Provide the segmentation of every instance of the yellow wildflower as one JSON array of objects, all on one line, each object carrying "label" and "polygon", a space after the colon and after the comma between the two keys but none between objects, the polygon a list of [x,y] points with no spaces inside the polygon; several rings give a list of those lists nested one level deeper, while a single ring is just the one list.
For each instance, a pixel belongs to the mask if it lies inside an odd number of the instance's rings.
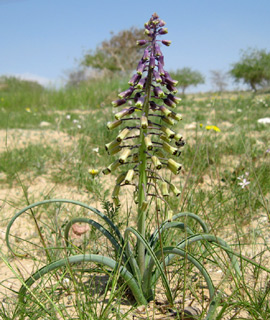
[{"label": "yellow wildflower", "polygon": [[27,107],[26,109],[25,107],[25,111],[30,113],[31,111],[31,109]]},{"label": "yellow wildflower", "polygon": [[88,171],[90,175],[95,176],[99,173],[99,170],[95,169],[89,169]]},{"label": "yellow wildflower", "polygon": [[212,125],[209,125],[204,128],[207,130],[213,130],[217,132],[218,132],[222,131],[216,126]]}]

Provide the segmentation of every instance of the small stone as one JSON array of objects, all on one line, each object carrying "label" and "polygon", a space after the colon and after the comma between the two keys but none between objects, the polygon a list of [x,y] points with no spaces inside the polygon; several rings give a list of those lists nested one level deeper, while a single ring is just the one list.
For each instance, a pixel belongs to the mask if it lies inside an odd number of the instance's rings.
[{"label": "small stone", "polygon": [[40,122],[40,125],[38,126],[43,127],[47,127],[51,125],[51,123],[44,121]]}]

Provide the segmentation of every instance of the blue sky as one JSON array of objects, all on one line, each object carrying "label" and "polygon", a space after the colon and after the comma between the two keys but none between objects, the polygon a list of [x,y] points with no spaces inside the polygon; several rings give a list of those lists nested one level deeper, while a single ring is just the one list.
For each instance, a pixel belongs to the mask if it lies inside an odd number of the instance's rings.
[{"label": "blue sky", "polygon": [[201,72],[206,78],[206,84],[199,86],[197,90],[212,90],[209,78],[209,70],[215,70],[228,71],[232,63],[238,61],[240,57],[240,50],[252,47],[270,50],[270,0],[159,0],[155,1],[147,0],[128,1],[124,0],[0,0],[0,75],[7,74],[39,79],[43,83],[50,81],[54,82],[64,78],[66,72],[75,68],[86,51],[94,48],[105,39],[110,39],[110,31],[116,32],[133,26],[141,28],[150,17],[153,12],[157,12],[162,19],[166,21],[169,32],[165,38],[173,41],[172,45],[164,50],[165,58],[165,65],[167,70],[185,67],[190,67]]}]

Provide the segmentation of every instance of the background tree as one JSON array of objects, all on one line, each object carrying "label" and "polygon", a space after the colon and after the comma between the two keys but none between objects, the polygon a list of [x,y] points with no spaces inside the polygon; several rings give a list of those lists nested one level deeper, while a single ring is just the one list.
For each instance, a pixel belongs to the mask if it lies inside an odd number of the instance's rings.
[{"label": "background tree", "polygon": [[213,86],[217,91],[221,92],[225,91],[225,90],[228,85],[227,81],[226,81],[228,76],[227,73],[225,73],[220,70],[212,70],[210,71],[211,75],[210,78]]},{"label": "background tree", "polygon": [[233,65],[230,71],[230,75],[234,78],[236,82],[242,81],[250,86],[252,90],[257,91],[258,86],[262,86],[267,83],[269,84],[270,78],[270,53],[268,53],[264,50],[250,49],[245,50],[247,51],[242,51],[242,55],[240,61],[234,64]]},{"label": "background tree", "polygon": [[186,88],[190,86],[197,86],[198,84],[202,84],[206,81],[205,80],[203,76],[199,71],[195,71],[190,68],[186,67],[185,68],[179,69],[178,69],[174,72],[170,72],[170,74],[172,77],[174,79],[178,81],[178,83],[177,87],[179,87],[182,89],[182,93],[184,96]]},{"label": "background tree", "polygon": [[132,27],[132,28],[118,32],[117,34],[111,33],[111,39],[103,41],[94,51],[89,51],[84,57],[82,63],[83,66],[91,67],[102,70],[116,71],[129,72],[136,68],[133,62],[140,59],[143,53],[143,48],[135,44],[138,39],[147,39],[144,33],[144,29],[138,29]]}]

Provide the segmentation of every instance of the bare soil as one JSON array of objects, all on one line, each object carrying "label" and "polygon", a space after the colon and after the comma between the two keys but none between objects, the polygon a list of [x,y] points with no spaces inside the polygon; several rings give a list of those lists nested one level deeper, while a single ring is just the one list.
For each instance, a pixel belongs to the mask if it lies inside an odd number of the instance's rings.
[{"label": "bare soil", "polygon": [[[19,210],[27,205],[22,187],[18,185],[12,187],[2,184],[0,191],[0,213],[1,217],[0,228],[0,251],[3,256],[0,262],[0,299],[4,304],[7,297],[13,297],[16,301],[16,294],[10,290],[18,291],[21,285],[19,278],[26,278],[31,274],[36,271],[36,263],[31,260],[13,257],[7,249],[5,242],[6,226],[10,218]],[[73,148],[76,142],[76,138],[72,137],[65,133],[56,131],[50,129],[44,130],[33,130],[13,129],[8,131],[8,136],[6,130],[0,130],[0,152],[4,152],[8,149],[17,148],[24,148],[30,143],[53,145],[57,144],[63,148]],[[48,175],[43,175],[35,178],[29,183],[27,191],[31,203],[44,199],[44,195],[49,198],[60,198],[71,199],[87,203],[101,210],[101,204],[95,200],[90,200],[89,193],[72,186],[66,185],[55,184],[51,182]],[[176,319],[176,311],[171,309],[162,295],[158,295],[155,302],[150,303],[148,307],[140,307],[134,310],[130,319],[144,319],[148,317],[151,319]],[[25,239],[31,239],[38,238],[37,230],[33,226],[33,221],[26,215],[18,220],[14,230],[12,231],[15,236]],[[259,236],[256,240],[260,241],[261,245],[246,247],[243,253],[251,258],[260,252],[265,248],[264,243],[265,238]],[[267,223],[268,219],[264,213],[250,225],[246,226],[246,233],[253,232],[258,229],[261,223]],[[217,269],[213,268],[209,270],[215,284],[228,280],[227,276]],[[197,304],[193,302],[192,294],[186,294],[186,305],[189,305],[190,312],[194,314],[199,313]],[[231,241],[233,228],[230,225],[222,230],[222,235]],[[212,182],[208,176],[204,176],[201,187],[207,190]],[[238,165],[237,160],[228,157],[224,160],[224,164]],[[131,190],[128,190],[124,197],[129,205],[133,196]],[[190,137],[190,131],[195,129],[197,123],[192,123],[184,129],[188,131]],[[114,183],[105,175],[103,183],[107,187]],[[207,298],[203,290],[199,290],[197,294],[203,299]],[[249,277],[251,284],[255,281],[251,273]],[[229,285],[225,291],[231,294],[231,289]],[[263,282],[266,275],[261,276],[262,286],[264,288]],[[225,122],[223,127],[230,127],[230,123]],[[76,231],[72,230],[73,236],[76,239]],[[264,259],[269,259],[269,255],[264,255]],[[123,304],[123,313],[127,307]],[[192,319],[187,315],[185,319]],[[135,222],[131,219],[131,225]],[[182,304],[180,296],[180,301],[179,305]],[[242,316],[246,315],[244,311]]]}]

